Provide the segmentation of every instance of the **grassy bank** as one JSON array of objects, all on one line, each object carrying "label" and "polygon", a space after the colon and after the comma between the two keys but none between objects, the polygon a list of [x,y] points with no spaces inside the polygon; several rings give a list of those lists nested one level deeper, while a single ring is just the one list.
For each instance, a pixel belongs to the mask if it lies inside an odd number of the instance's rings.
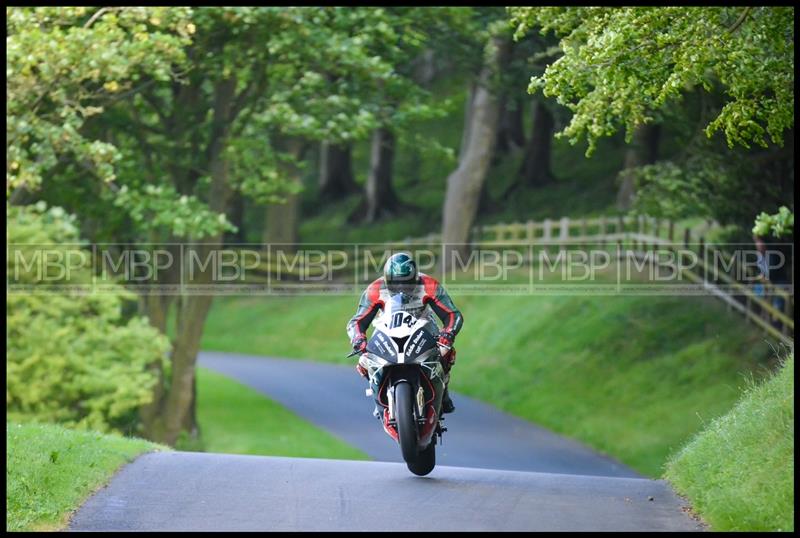
[{"label": "grassy bank", "polygon": [[[668,455],[682,446],[708,421],[728,411],[740,395],[746,373],[760,377],[770,350],[762,335],[710,297],[621,296],[617,297],[541,296],[475,296],[453,297],[465,316],[465,325],[458,339],[458,360],[452,381],[454,389],[584,442],[623,461],[648,476],[660,476]],[[350,364],[355,359],[343,359],[350,350],[344,327],[356,308],[357,296],[328,296],[324,297],[265,297],[217,299],[210,314],[203,338],[203,349],[313,359]]]},{"label": "grassy bank", "polygon": [[313,425],[254,390],[224,376],[203,368],[198,368],[198,420],[201,429],[204,449],[210,452],[300,457],[368,460],[367,455]]},{"label": "grassy bank", "polygon": [[106,483],[117,469],[140,454],[148,451],[168,449],[162,446],[141,440],[90,432],[69,430],[56,425],[7,423],[7,531],[55,530],[63,528],[72,512],[95,491]]},{"label": "grassy bank", "polygon": [[684,448],[671,458],[667,467],[666,476],[679,492],[690,499],[694,507],[713,528],[720,531],[794,530],[794,362],[792,356],[776,375],[764,383],[752,386],[730,412],[713,421]]}]

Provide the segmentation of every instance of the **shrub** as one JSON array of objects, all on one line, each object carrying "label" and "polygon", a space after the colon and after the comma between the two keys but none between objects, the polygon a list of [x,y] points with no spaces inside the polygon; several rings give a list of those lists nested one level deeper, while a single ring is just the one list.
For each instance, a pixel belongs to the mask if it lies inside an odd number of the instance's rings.
[{"label": "shrub", "polygon": [[40,203],[34,206],[7,207],[8,242],[7,282],[31,286],[28,291],[16,291],[11,286],[7,298],[7,419],[12,420],[34,419],[77,428],[132,433],[138,424],[137,409],[152,399],[152,389],[158,379],[148,365],[164,360],[169,344],[167,338],[147,323],[144,317],[123,317],[123,307],[136,297],[117,283],[104,287],[103,291],[48,288],[53,283],[65,283],[54,266],[40,272],[40,265],[18,263],[20,254],[30,261],[35,251],[45,245],[52,257],[83,254],[89,262],[70,271],[69,284],[89,284],[92,278],[91,253],[81,241],[74,218],[57,207],[48,209]]}]

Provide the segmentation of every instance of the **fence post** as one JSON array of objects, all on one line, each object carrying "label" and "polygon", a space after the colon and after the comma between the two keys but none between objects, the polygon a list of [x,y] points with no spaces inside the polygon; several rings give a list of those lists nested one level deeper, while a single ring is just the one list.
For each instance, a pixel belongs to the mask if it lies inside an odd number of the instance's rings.
[{"label": "fence post", "polygon": [[708,282],[708,270],[706,266],[706,249],[704,236],[699,237],[699,253],[701,260],[701,265],[703,274],[703,278],[704,282]]},{"label": "fence post", "polygon": [[682,265],[687,261],[685,250],[689,250],[689,245],[691,238],[691,232],[689,228],[685,228],[684,231],[683,247],[684,247],[680,257]]},{"label": "fence post", "polygon": [[[791,319],[793,318],[791,302],[791,296],[784,297],[784,313],[787,317]],[[789,328],[785,323],[781,322],[782,326],[782,332],[785,336],[789,336]]]},{"label": "fence post", "polygon": [[569,237],[569,224],[570,222],[568,217],[562,217],[560,221],[560,230],[559,237],[560,241],[559,246],[559,251],[566,248],[566,242],[562,243],[560,242]]},{"label": "fence post", "polygon": [[601,216],[600,219],[599,227],[600,241],[600,247],[604,247],[605,243],[606,225],[606,221],[605,216]]},{"label": "fence post", "polygon": [[671,218],[668,222],[668,239],[671,243],[672,242],[674,241],[674,222]]},{"label": "fence post", "polygon": [[530,244],[534,242],[534,223],[531,219],[527,221],[526,234],[527,240]]}]

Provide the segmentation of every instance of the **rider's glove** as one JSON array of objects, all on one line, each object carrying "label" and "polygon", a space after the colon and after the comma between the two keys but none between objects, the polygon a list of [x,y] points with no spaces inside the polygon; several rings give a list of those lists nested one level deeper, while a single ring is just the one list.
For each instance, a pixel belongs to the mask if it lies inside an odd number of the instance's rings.
[{"label": "rider's glove", "polygon": [[359,362],[356,366],[356,368],[357,372],[363,377],[367,378],[368,376],[368,372]]},{"label": "rider's glove", "polygon": [[448,331],[443,331],[439,333],[438,339],[438,343],[451,348],[454,340],[454,337],[452,333]]},{"label": "rider's glove", "polygon": [[362,353],[366,351],[367,345],[367,340],[363,335],[358,335],[352,341],[352,345],[353,349],[357,352]]}]

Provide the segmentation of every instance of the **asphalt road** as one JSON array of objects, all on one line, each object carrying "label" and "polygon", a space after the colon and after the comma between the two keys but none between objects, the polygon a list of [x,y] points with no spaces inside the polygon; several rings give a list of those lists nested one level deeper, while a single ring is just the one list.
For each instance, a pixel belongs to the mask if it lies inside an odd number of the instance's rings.
[{"label": "asphalt road", "polygon": [[429,475],[419,478],[408,471],[400,456],[399,446],[386,435],[372,414],[373,402],[363,394],[367,384],[348,366],[207,352],[201,353],[200,364],[259,390],[306,419],[364,451],[377,461],[354,461],[175,452],[145,454],[121,469],[108,485],[89,499],[73,516],[67,529],[78,531],[374,531],[422,530],[525,531],[680,531],[703,530],[665,481],[642,478],[626,467],[579,444],[462,395],[452,394],[458,410],[447,417],[444,444],[437,447],[437,466]]},{"label": "asphalt road", "polygon": [[685,531],[701,529],[681,508],[681,502],[664,482],[644,479],[568,475],[438,466],[426,477],[413,476],[403,464],[393,463],[174,452],[145,454],[121,470],[110,484],[85,503],[72,520],[68,530],[85,531],[389,531],[411,530],[536,531]]},{"label": "asphalt road", "polygon": [[[200,365],[226,375],[261,392],[311,422],[361,450],[377,461],[402,462],[399,446],[383,430],[379,421],[372,416],[373,400],[364,394],[368,383],[355,372],[354,367],[297,360],[247,356],[227,353],[201,352],[199,360]],[[633,470],[608,457],[599,454],[578,442],[564,438],[531,423],[502,412],[484,403],[454,392],[450,394],[457,410],[445,416],[445,425],[448,429],[436,451],[437,465],[600,476],[639,477]]]}]

